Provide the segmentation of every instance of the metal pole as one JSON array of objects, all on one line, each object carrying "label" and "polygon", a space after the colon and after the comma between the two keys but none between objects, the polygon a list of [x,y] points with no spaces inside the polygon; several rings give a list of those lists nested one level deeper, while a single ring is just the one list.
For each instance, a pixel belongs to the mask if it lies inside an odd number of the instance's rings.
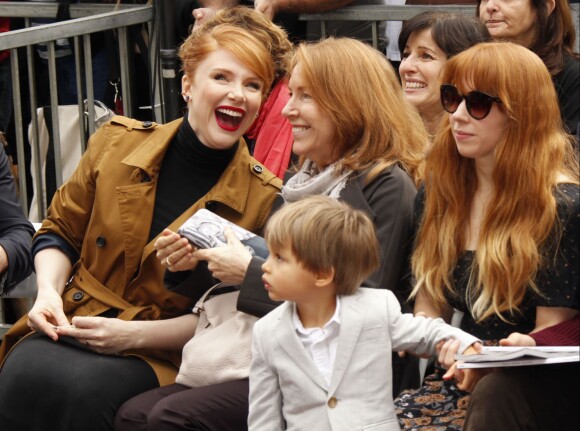
[{"label": "metal pole", "polygon": [[176,37],[175,36],[175,24],[173,15],[174,7],[174,0],[165,0],[156,2],[158,10],[160,26],[159,26],[161,70],[163,87],[163,96],[164,104],[163,109],[165,122],[181,117],[180,106],[180,84],[177,77],[178,65]]}]

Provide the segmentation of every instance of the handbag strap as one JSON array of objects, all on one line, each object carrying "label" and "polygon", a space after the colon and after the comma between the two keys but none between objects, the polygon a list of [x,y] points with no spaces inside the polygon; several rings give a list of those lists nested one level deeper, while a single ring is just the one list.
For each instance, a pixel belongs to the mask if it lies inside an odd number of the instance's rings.
[{"label": "handbag strap", "polygon": [[[191,313],[198,315],[204,310],[204,305],[205,301],[209,300],[212,293],[219,291],[218,295],[237,291],[239,290],[239,286],[227,283],[220,282],[214,285],[207,290],[197,302],[193,308]],[[223,292],[221,291],[223,288]]]}]

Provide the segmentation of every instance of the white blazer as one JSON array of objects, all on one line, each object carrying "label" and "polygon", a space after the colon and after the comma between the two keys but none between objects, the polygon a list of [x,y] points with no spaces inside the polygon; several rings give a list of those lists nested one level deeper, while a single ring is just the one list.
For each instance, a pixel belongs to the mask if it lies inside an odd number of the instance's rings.
[{"label": "white blazer", "polygon": [[461,341],[459,352],[463,352],[476,338],[447,324],[441,319],[430,319],[401,313],[399,304],[393,293],[387,290],[362,288],[354,295],[341,297],[339,340],[330,385],[322,377],[310,356],[299,339],[292,322],[292,303],[286,302],[255,323],[253,331],[248,423],[250,431],[292,430],[297,431],[357,431],[400,431],[392,397],[392,379],[391,352],[405,350],[421,354],[434,352],[435,345],[441,340],[453,337]]}]

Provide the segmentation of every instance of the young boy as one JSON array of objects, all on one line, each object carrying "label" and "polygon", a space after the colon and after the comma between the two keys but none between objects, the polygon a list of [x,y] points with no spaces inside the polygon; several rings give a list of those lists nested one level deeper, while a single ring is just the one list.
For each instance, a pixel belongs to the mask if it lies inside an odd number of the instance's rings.
[{"label": "young boy", "polygon": [[393,292],[358,287],[378,265],[380,256],[373,224],[365,214],[338,201],[322,196],[313,196],[285,206],[274,214],[267,225],[266,234],[270,254],[263,266],[263,281],[271,299],[287,301],[254,324],[248,424],[250,431],[296,430],[303,431],[347,430],[400,431],[392,399],[391,351],[407,350],[420,354],[433,353],[438,342],[445,339],[454,338],[460,341],[460,353],[478,339],[441,321],[401,313],[399,304]]}]

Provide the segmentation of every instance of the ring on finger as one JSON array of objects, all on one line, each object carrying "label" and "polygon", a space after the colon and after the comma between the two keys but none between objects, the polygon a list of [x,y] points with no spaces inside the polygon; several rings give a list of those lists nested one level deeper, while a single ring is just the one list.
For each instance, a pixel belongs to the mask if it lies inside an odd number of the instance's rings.
[{"label": "ring on finger", "polygon": [[86,346],[89,347],[90,347],[90,343],[88,339],[86,339],[85,342]]},{"label": "ring on finger", "polygon": [[169,256],[167,256],[166,261],[167,266],[171,266],[172,264],[169,259]]}]

